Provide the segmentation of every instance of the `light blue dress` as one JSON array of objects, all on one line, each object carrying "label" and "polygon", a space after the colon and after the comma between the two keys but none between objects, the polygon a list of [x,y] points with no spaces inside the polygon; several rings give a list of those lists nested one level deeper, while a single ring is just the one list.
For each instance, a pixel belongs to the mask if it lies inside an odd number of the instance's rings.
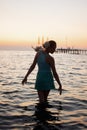
[{"label": "light blue dress", "polygon": [[37,61],[38,67],[38,71],[36,79],[35,88],[35,89],[40,90],[48,90],[55,89],[54,80],[53,82],[53,77],[50,66],[46,61],[46,58],[48,54],[47,54],[42,51],[40,51],[39,54]]}]

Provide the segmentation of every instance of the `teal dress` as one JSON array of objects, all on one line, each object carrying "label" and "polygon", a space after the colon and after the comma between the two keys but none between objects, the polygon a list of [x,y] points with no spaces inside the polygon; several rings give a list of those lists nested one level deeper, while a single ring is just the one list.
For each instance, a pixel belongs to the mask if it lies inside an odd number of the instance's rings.
[{"label": "teal dress", "polygon": [[55,87],[53,77],[50,66],[46,61],[46,58],[48,54],[47,54],[42,51],[40,51],[39,54],[37,61],[38,67],[38,71],[36,79],[35,88],[35,89],[40,90],[48,90],[55,89]]}]

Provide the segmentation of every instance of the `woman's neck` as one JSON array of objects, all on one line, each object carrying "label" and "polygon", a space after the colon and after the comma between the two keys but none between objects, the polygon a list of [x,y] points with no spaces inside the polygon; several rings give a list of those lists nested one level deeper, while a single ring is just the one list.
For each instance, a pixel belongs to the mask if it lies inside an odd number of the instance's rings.
[{"label": "woman's neck", "polygon": [[45,53],[49,54],[49,50],[47,49],[46,48]]}]

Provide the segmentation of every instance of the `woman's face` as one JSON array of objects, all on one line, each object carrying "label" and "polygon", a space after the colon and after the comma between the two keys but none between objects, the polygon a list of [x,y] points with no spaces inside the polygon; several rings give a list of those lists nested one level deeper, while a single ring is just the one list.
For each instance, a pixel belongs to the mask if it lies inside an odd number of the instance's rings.
[{"label": "woman's face", "polygon": [[51,47],[50,48],[50,53],[54,53],[56,48],[56,45],[55,45]]}]

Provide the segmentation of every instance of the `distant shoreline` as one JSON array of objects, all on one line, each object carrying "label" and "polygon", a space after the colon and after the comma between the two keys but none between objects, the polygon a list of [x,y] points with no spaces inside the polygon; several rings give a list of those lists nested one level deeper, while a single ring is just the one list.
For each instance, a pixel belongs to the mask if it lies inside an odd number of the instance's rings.
[{"label": "distant shoreline", "polygon": [[[22,48],[18,48],[20,47],[16,48],[0,48],[0,51],[33,51],[31,50],[35,51],[32,47]],[[59,50],[59,53],[63,51],[66,51],[64,52],[69,51],[75,50],[80,51],[87,51],[87,48],[72,48],[74,49],[70,48],[71,49],[65,48],[57,48],[56,51],[57,53]]]}]

